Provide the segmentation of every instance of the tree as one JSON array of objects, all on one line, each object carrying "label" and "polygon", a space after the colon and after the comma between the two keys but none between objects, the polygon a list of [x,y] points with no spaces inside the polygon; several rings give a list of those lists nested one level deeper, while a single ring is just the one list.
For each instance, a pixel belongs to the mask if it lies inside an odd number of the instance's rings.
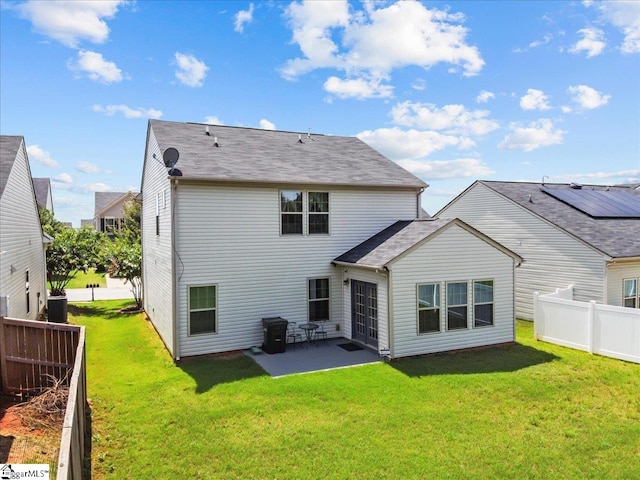
[{"label": "tree", "polygon": [[141,272],[142,274],[142,250],[140,242],[130,242],[127,238],[118,236],[109,245],[108,252],[111,262],[108,267],[108,271],[111,276],[123,278],[130,283],[137,309],[142,309],[142,298],[143,290]]},{"label": "tree", "polygon": [[142,261],[141,230],[140,225],[141,203],[135,200],[128,200],[123,206],[123,220],[120,230],[108,246],[107,253],[109,260],[108,272],[111,276],[123,278],[130,283],[137,309],[142,309],[143,288],[142,279]]},{"label": "tree", "polygon": [[39,208],[39,212],[40,222],[42,226],[43,232],[53,238],[64,229],[66,228],[63,223],[55,219],[53,213],[49,210],[45,208]]},{"label": "tree", "polygon": [[52,296],[62,296],[66,295],[65,288],[79,271],[86,272],[90,268],[95,268],[101,260],[101,252],[106,239],[104,234],[86,226],[79,230],[63,226],[54,233],[54,241],[47,249],[47,269],[50,286],[50,292]]}]

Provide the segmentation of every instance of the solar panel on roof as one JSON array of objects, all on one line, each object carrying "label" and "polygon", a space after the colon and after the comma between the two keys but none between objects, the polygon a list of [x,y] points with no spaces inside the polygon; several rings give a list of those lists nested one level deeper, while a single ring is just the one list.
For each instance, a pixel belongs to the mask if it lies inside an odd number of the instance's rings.
[{"label": "solar panel on roof", "polygon": [[607,190],[571,189],[542,187],[541,190],[545,193],[578,210],[594,218],[621,218],[640,219],[640,197],[621,190]]}]

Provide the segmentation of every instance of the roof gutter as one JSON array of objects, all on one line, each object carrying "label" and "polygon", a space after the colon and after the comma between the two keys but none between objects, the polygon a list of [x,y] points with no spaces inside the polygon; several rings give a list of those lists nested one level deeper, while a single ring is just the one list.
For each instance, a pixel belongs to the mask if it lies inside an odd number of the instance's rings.
[{"label": "roof gutter", "polygon": [[330,263],[335,266],[341,266],[355,268],[355,267],[360,268],[371,270],[378,271],[385,269],[386,271],[387,267],[385,266],[368,265],[362,264],[354,263],[338,261],[335,260]]}]

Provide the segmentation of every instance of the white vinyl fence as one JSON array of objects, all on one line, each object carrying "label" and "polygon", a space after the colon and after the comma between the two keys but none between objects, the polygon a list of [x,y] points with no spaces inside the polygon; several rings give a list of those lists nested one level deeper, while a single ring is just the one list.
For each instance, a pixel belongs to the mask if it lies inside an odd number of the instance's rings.
[{"label": "white vinyl fence", "polygon": [[567,347],[637,363],[640,363],[640,309],[628,308],[598,304],[594,301],[582,302],[572,300],[574,290],[570,287],[566,289],[559,289],[553,294],[541,295],[537,292],[534,293],[534,338]]}]

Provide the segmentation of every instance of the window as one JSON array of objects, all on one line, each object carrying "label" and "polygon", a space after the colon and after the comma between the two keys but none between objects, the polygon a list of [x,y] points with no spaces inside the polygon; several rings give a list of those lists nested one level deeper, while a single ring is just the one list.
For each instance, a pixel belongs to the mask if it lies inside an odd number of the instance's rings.
[{"label": "window", "polygon": [[329,278],[324,278],[322,279],[312,279],[308,280],[308,302],[309,320],[310,322],[323,321],[328,321],[330,317],[330,297]]},{"label": "window", "polygon": [[29,275],[29,271],[27,270],[25,274],[25,284],[26,304],[26,312],[30,314],[30,296]]},{"label": "window", "polygon": [[159,191],[156,195],[156,214],[155,218],[156,230],[156,235],[159,236],[160,234],[160,217],[159,219],[160,211],[160,207],[161,195],[162,195]]},{"label": "window", "polygon": [[474,281],[473,299],[474,305],[474,326],[477,327],[488,326],[493,325],[493,280],[482,280],[480,281]]},{"label": "window", "polygon": [[281,191],[280,197],[281,225],[281,232],[283,235],[290,234],[303,234],[303,192],[299,191]]},{"label": "window", "polygon": [[200,286],[189,287],[189,335],[194,335],[208,333],[216,333],[217,329],[217,287],[214,285]]},{"label": "window", "polygon": [[104,232],[109,233],[114,233],[118,231],[119,229],[120,222],[118,218],[112,217],[105,217],[104,220]]},{"label": "window", "polygon": [[281,235],[293,234],[304,235],[325,234],[329,234],[329,192],[280,191],[280,197]]},{"label": "window", "polygon": [[456,329],[467,328],[467,309],[467,282],[457,282],[453,283],[447,283],[446,287],[447,293],[447,329],[452,330]]},{"label": "window", "polygon": [[635,279],[625,279],[624,282],[623,303],[624,307],[636,308],[640,308],[640,295],[638,291],[638,279],[634,278]]},{"label": "window", "polygon": [[308,192],[309,211],[308,215],[309,219],[309,225],[308,223],[309,234],[329,234],[329,196],[328,192]]},{"label": "window", "polygon": [[418,306],[418,333],[440,332],[440,284],[424,284],[418,286]]}]

